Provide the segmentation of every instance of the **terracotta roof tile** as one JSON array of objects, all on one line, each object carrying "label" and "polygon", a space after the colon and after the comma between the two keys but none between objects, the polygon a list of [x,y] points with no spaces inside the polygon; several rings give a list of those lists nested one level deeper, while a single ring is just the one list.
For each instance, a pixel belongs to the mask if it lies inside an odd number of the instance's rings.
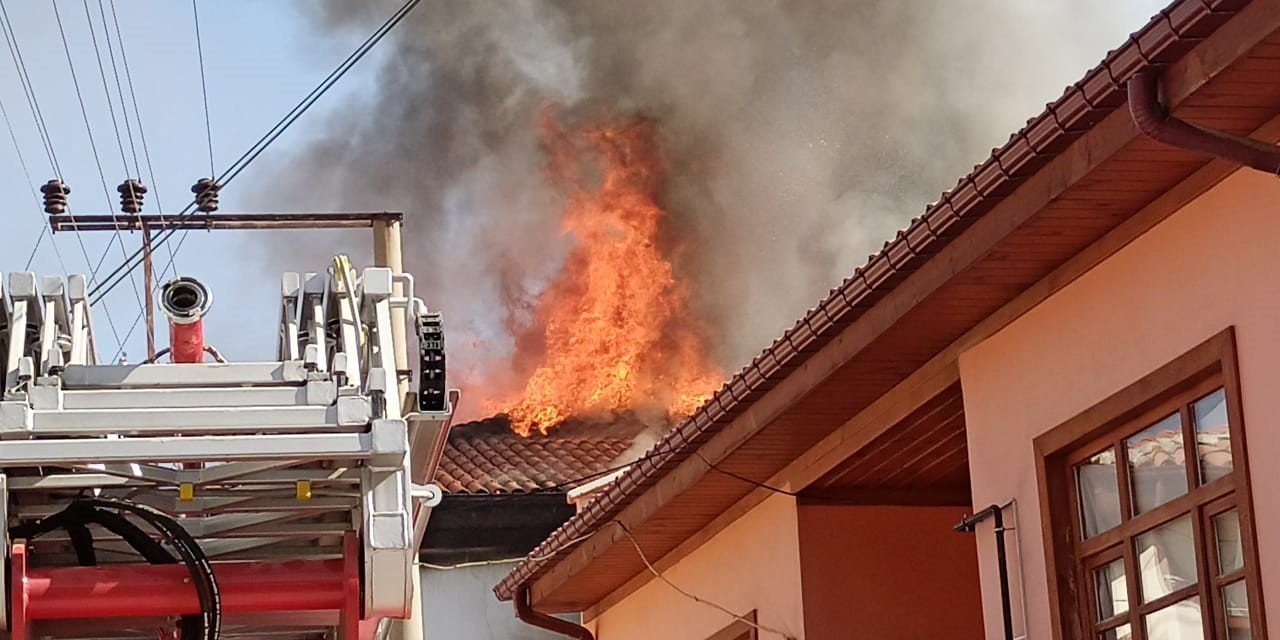
[{"label": "terracotta roof tile", "polygon": [[644,430],[643,425],[625,422],[610,425],[578,424],[565,425],[547,435],[520,436],[510,430],[505,419],[491,418],[454,427],[436,475],[436,483],[449,494],[491,494],[524,493],[557,489],[564,490],[579,482],[592,479],[602,472],[626,461],[621,458],[631,449],[637,435]]}]

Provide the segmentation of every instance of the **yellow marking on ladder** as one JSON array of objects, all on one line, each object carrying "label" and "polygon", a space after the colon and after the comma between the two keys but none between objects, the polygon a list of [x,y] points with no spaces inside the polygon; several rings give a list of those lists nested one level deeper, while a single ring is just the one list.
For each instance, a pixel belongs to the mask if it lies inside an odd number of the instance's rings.
[{"label": "yellow marking on ladder", "polygon": [[311,500],[312,496],[312,490],[311,481],[307,480],[299,480],[296,484],[296,498],[301,501]]},{"label": "yellow marking on ladder", "polygon": [[179,501],[189,502],[194,500],[194,485],[191,483],[180,483],[179,488]]}]

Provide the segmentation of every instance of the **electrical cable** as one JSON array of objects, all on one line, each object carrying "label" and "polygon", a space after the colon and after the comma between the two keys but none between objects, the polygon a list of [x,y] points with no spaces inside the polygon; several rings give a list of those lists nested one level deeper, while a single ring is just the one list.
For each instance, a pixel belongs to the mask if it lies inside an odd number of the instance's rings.
[{"label": "electrical cable", "polygon": [[192,0],[192,6],[196,46],[198,57],[206,130],[207,145],[209,157],[210,173],[211,178],[216,172],[213,150],[210,115],[204,59],[197,0]]},{"label": "electrical cable", "polygon": [[[106,197],[109,211],[114,215],[114,209],[110,192],[100,159],[93,134],[83,96],[75,70],[64,28],[56,2],[51,2],[71,75],[94,159]],[[110,250],[112,242],[109,240],[101,258],[98,263],[91,268],[91,273],[96,281],[96,274]],[[119,344],[121,344],[119,334],[109,310],[103,305],[104,311],[113,334]],[[126,252],[125,245],[118,224],[115,228],[114,240],[119,243],[122,254]],[[130,277],[138,305],[141,313],[143,305],[135,284]]]},{"label": "electrical cable", "polygon": [[775,628],[762,624],[736,613],[724,606],[691,593],[673,583],[654,567],[630,530],[625,524],[618,520],[611,520],[609,524],[616,524],[623,532],[635,549],[638,555],[650,573],[681,595],[691,600],[722,612],[730,616],[737,621],[753,628],[760,632],[766,632],[778,635],[786,640],[796,640],[795,636]]},{"label": "electrical cable", "polygon": [[157,509],[148,506],[126,501],[96,497],[83,500],[91,505],[127,511],[141,518],[162,532],[167,542],[176,549],[189,567],[195,567],[191,572],[201,604],[205,640],[219,640],[221,629],[221,595],[211,563],[194,538],[175,520]]},{"label": "electrical cable", "polygon": [[174,564],[178,560],[163,546],[118,512],[125,512],[141,519],[157,531],[165,543],[177,551],[187,568],[199,598],[201,612],[199,616],[185,615],[181,617],[181,640],[218,640],[221,629],[221,595],[211,563],[194,538],[173,518],[154,508],[124,500],[82,497],[77,499],[61,511],[33,523],[15,526],[9,530],[10,537],[34,539],[58,528],[66,529],[81,565],[96,565],[96,552],[86,524],[98,524],[120,537],[150,564]]},{"label": "electrical cable", "polygon": [[[116,33],[134,112],[134,116],[137,122],[148,172],[148,179],[152,185],[152,194],[155,200],[157,210],[163,223],[165,219],[162,204],[145,136],[145,132],[133,82],[125,51],[124,38],[118,20],[118,14],[115,8],[114,0],[111,0],[112,18]],[[97,0],[118,94],[120,99],[136,173],[140,177],[141,169],[125,102],[125,98],[107,24],[105,10],[102,0]],[[138,326],[139,318],[144,316],[146,312],[139,312],[135,317],[113,359],[118,358]],[[166,246],[169,268],[175,269],[175,249],[171,246]]]},{"label": "electrical cable", "polygon": [[[97,0],[100,18],[102,22],[105,42],[107,46],[117,92],[120,102],[122,117],[124,121],[126,132],[134,165],[134,176],[141,178],[141,168],[126,104],[126,100],[115,55],[115,47],[112,43],[110,26],[108,26],[105,8],[102,0]],[[152,194],[154,197],[157,186],[152,179]],[[140,119],[140,115],[135,110],[135,118]]]},{"label": "electrical cable", "polygon": [[24,267],[24,271],[30,270],[31,266],[44,238],[48,236],[63,275],[69,273],[62,253],[44,218],[40,215],[41,201],[35,190],[28,166],[17,139],[10,119],[2,100],[0,100],[0,116],[2,116],[31,194],[36,207],[33,211],[38,220],[40,232]]},{"label": "electrical cable", "polygon": [[711,469],[721,474],[738,480],[748,484],[780,494],[792,497],[801,497],[801,493],[778,488],[765,483],[754,480],[733,472],[723,469],[712,463],[704,457],[700,451],[695,450],[693,454],[703,462]]},{"label": "electrical cable", "polygon": [[[507,493],[481,503],[451,507],[451,512],[455,513],[484,508],[490,508],[497,502],[514,499],[536,493],[552,493],[589,482],[629,468],[644,461],[677,452],[676,448],[680,443],[673,441],[664,446],[668,442],[665,438],[657,443],[651,450],[627,463],[614,465],[592,473],[562,481],[555,484],[526,493]],[[813,502],[827,502],[820,496],[804,495],[800,492],[790,491],[769,485],[721,468],[707,459],[700,451],[694,450],[691,454],[698,458],[712,470],[750,485],[791,497],[802,497]],[[845,502],[833,499],[829,501],[834,504],[845,504]]]},{"label": "electrical cable", "polygon": [[[42,141],[50,167],[56,177],[61,180],[63,175],[45,119],[28,72],[22,52],[4,2],[0,0],[0,24],[10,52],[10,56],[23,88],[30,112]],[[90,271],[90,283],[96,283],[96,272],[81,234],[73,232],[86,264],[86,269]],[[117,340],[119,335],[108,307],[102,305],[109,327]],[[32,184],[28,177],[28,184]]]},{"label": "electrical cable", "polygon": [[51,168],[58,179],[62,180],[62,174],[46,123],[25,64],[23,56],[4,3],[0,0],[0,16],[6,41],[9,48],[11,57],[23,88],[30,110],[48,157]]},{"label": "electrical cable", "polygon": [[[419,4],[421,0],[407,0],[405,4],[390,17],[331,73],[226,170],[214,182],[224,188],[277,139],[382,39]],[[101,282],[90,290],[91,302],[100,301],[125,278],[140,266],[142,252],[140,248],[127,257],[125,261],[106,276],[107,283]],[[161,281],[174,265],[173,259],[184,243],[189,230],[183,230],[175,248],[171,247],[169,264],[161,271],[157,281]],[[115,357],[123,352],[123,346],[135,332],[145,314],[140,310],[133,320]],[[162,245],[168,246],[168,241],[177,230],[167,229],[156,235],[152,243],[152,251]],[[189,215],[196,204],[195,198],[174,216],[180,218]]]},{"label": "electrical cable", "polygon": [[[126,83],[129,89],[130,99],[137,124],[139,137],[148,174],[148,179],[152,186],[152,191],[157,212],[162,222],[166,219],[154,171],[147,141],[141,112],[135,90],[127,57],[124,37],[119,22],[115,4],[115,0],[109,0],[113,24],[116,32],[116,40],[119,45],[121,61],[125,71]],[[169,257],[169,265],[173,267],[175,258],[173,246],[166,246]]]},{"label": "electrical cable", "polygon": [[[209,158],[211,179],[216,173],[213,150],[210,115],[200,22],[196,0],[192,0],[192,6],[195,37],[200,75],[203,106],[206,128],[206,139]],[[176,247],[166,242],[160,242],[166,247],[168,254],[168,263],[161,271],[153,286],[159,287],[158,283],[164,280],[169,271],[177,272],[174,260],[186,236],[185,230]],[[144,314],[139,313],[135,317],[126,333],[125,339],[126,343],[136,330]],[[178,215],[183,215],[186,210]]]},{"label": "electrical cable", "polygon": [[[125,149],[108,82],[105,72],[105,67],[101,55],[95,28],[92,18],[88,0],[82,0],[92,44],[104,91],[109,113],[122,163],[123,170],[127,178],[130,173],[130,169],[125,153]],[[127,124],[127,112],[123,112],[124,106],[122,101],[121,108]],[[103,25],[105,32],[106,28],[105,21]]]},{"label": "electrical cable", "polygon": [[[314,89],[223,172],[215,181],[223,188],[232,181],[311,107],[340,79],[414,9],[422,0],[406,0],[406,2]],[[106,281],[93,288],[90,293],[94,300],[100,299],[139,266],[142,250],[138,250],[105,277]],[[153,247],[163,244],[178,230],[170,229],[157,235]],[[194,199],[174,217],[187,216],[197,204]],[[180,239],[178,249],[182,248]]]}]

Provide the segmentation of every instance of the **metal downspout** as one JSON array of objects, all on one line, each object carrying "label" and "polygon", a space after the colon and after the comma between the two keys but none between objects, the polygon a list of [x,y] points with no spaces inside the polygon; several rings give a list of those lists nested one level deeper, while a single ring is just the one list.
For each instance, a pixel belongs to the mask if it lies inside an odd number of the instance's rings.
[{"label": "metal downspout", "polygon": [[1158,142],[1171,146],[1207,155],[1275,175],[1280,174],[1280,146],[1193,124],[1171,116],[1159,99],[1158,75],[1155,71],[1148,70],[1132,75],[1127,84],[1128,103],[1132,120],[1142,134]]},{"label": "metal downspout", "polygon": [[998,505],[991,505],[985,509],[962,520],[953,527],[956,532],[974,532],[977,524],[991,517],[994,521],[994,532],[996,536],[996,544],[999,584],[1000,584],[1003,633],[1004,640],[1014,640],[1011,597],[1009,581],[1007,553],[1005,542],[1005,530],[1003,518],[1003,508]]},{"label": "metal downspout", "polygon": [[529,585],[524,585],[518,591],[513,599],[517,618],[527,624],[544,629],[579,640],[595,640],[594,635],[586,627],[552,616],[537,611],[532,607]]}]

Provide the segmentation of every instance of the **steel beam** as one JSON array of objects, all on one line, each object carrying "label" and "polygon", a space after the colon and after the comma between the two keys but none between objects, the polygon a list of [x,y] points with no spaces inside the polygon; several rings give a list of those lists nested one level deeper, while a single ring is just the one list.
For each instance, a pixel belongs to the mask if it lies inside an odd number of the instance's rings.
[{"label": "steel beam", "polygon": [[373,456],[373,433],[331,433],[327,434],[311,434],[166,437],[131,437],[115,439],[55,439],[6,441],[0,448],[0,468],[7,467],[54,465],[71,465],[110,462],[163,462],[265,460],[364,459]]},{"label": "steel beam", "polygon": [[132,388],[216,387],[235,387],[304,384],[308,377],[301,361],[278,362],[210,363],[185,364],[180,367],[168,364],[68,366],[61,376],[63,389],[105,388],[116,389]]},{"label": "steel beam", "polygon": [[30,434],[36,436],[100,436],[110,434],[182,433],[190,434],[245,433],[269,431],[323,432],[339,428],[367,425],[371,417],[368,402],[353,396],[349,404],[329,406],[173,408],[134,409],[32,410],[30,414]]},{"label": "steel beam", "polygon": [[[64,390],[61,396],[62,410],[130,409],[142,407],[171,408],[262,407],[285,407],[330,404],[336,396],[336,389],[329,394],[329,402],[322,402],[324,395],[317,393],[308,394],[306,386],[278,386],[274,387],[249,387],[232,389],[213,387],[186,388],[124,389],[106,389]],[[316,383],[331,386],[332,382]]]},{"label": "steel beam", "polygon": [[[82,465],[90,472],[82,473],[48,474],[43,476],[15,476],[8,479],[11,490],[67,490],[97,488],[144,487],[159,485],[175,486],[186,481],[196,485],[227,483],[239,486],[276,485],[292,485],[304,480],[318,486],[359,484],[359,471],[351,468],[321,469],[279,469],[299,462],[296,461],[270,461],[264,462],[223,463],[200,469],[178,470],[159,468],[149,465],[138,465],[140,473],[134,473],[131,465]],[[168,472],[172,475],[157,475],[151,470]]]}]

